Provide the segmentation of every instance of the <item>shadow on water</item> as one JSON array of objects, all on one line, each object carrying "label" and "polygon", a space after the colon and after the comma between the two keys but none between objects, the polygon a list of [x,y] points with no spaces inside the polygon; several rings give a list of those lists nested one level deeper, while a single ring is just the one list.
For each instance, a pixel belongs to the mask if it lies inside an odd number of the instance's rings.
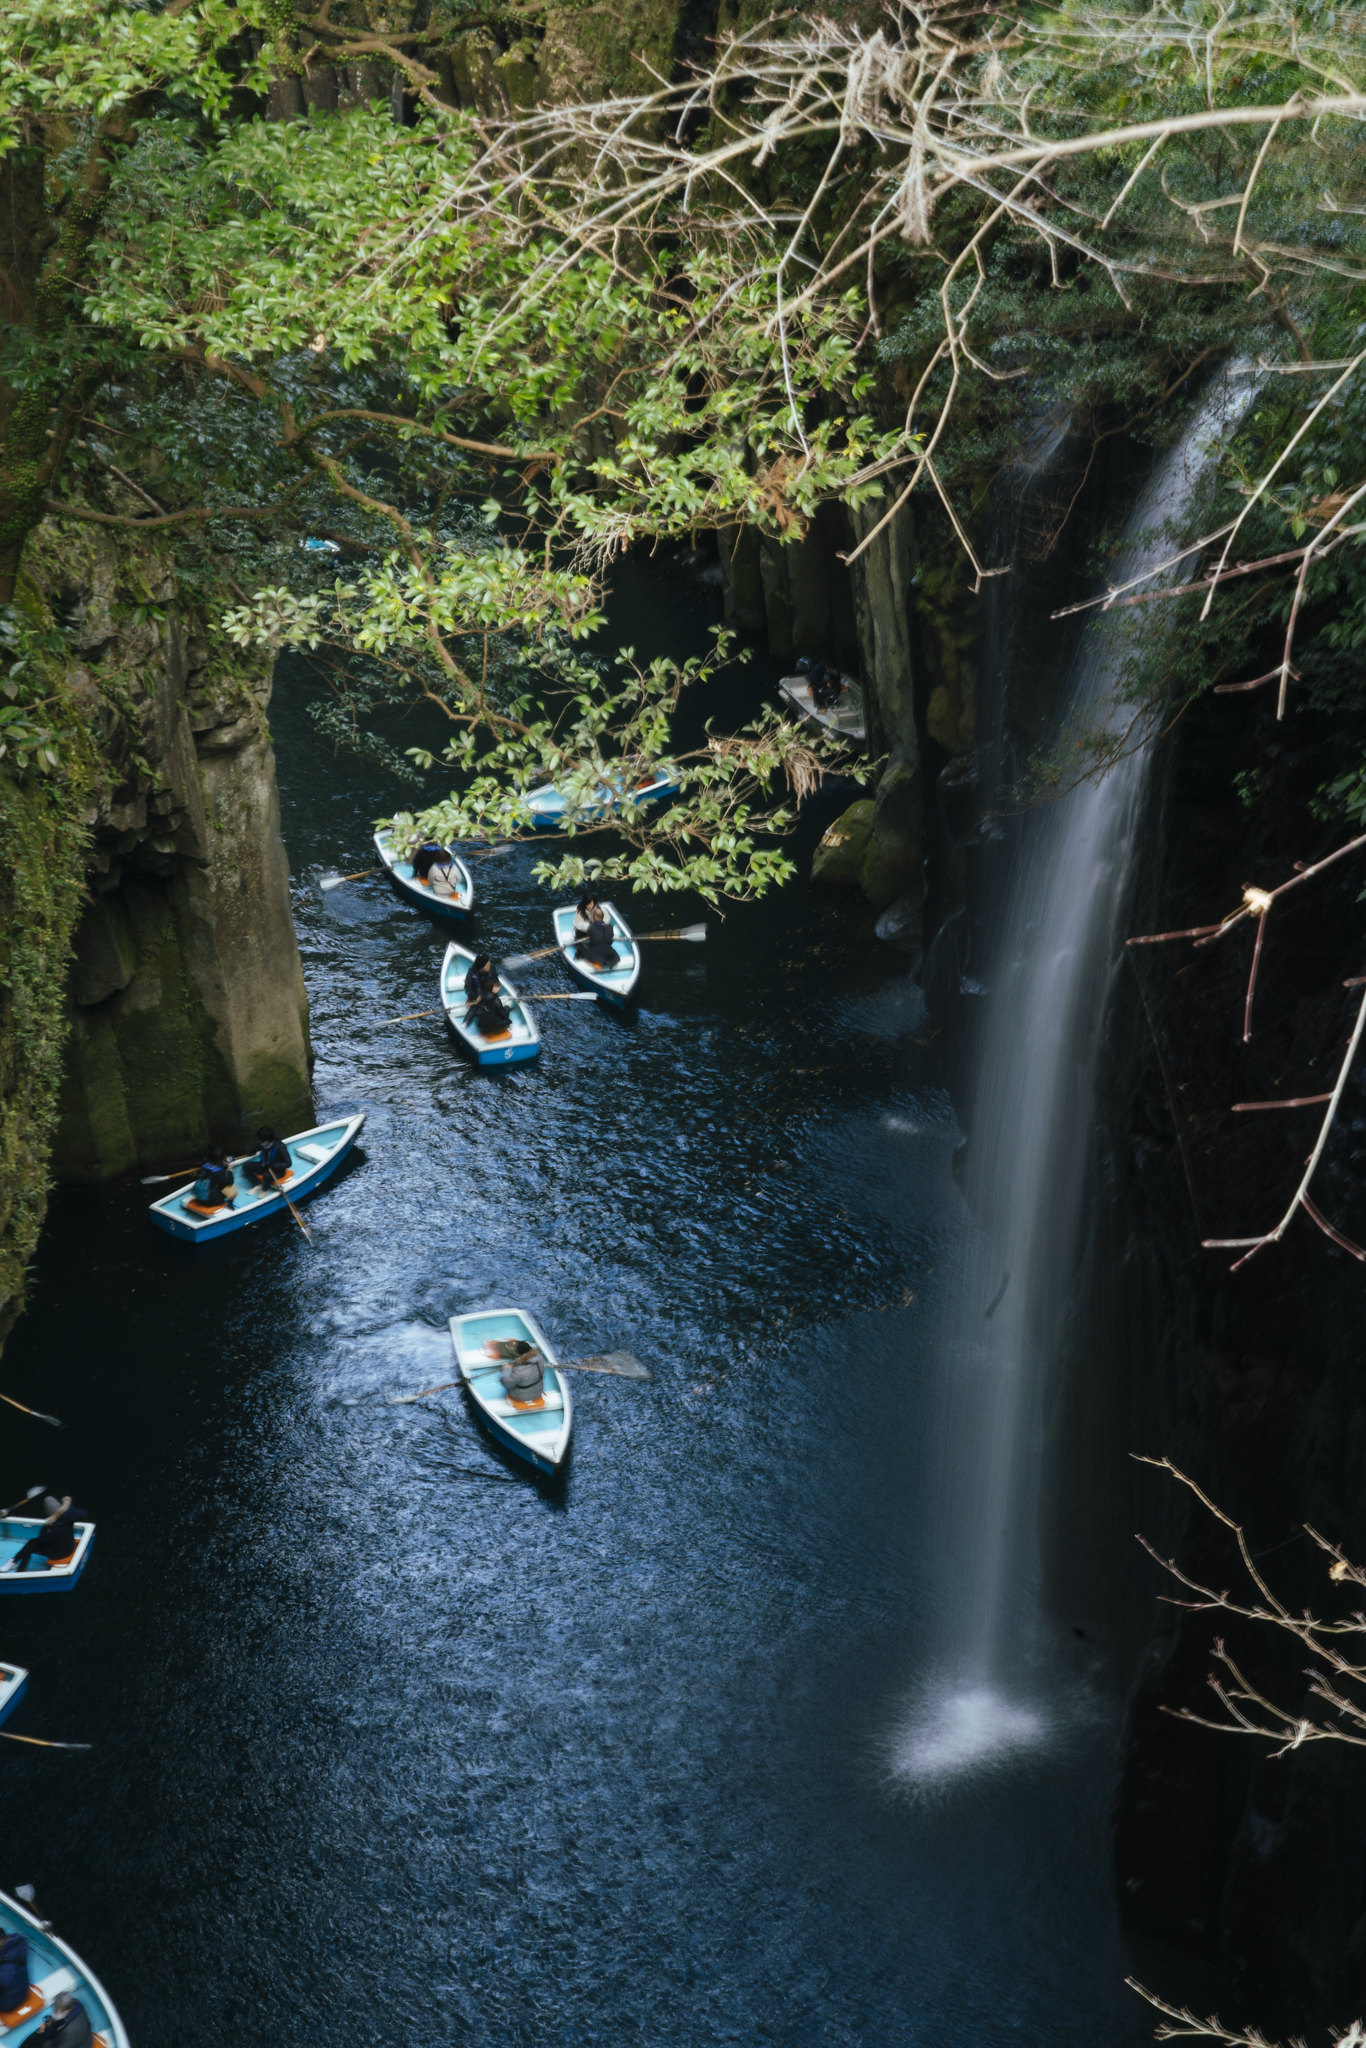
[{"label": "shadow on water", "polygon": [[[569,2043],[1078,2043],[1137,2040],[1108,1893],[1104,1818],[1116,1711],[1099,1677],[1077,1662],[1075,1725],[940,1799],[907,1803],[895,1767],[930,1617],[923,1559],[931,1327],[967,1224],[951,1175],[954,1119],[918,1063],[919,995],[850,906],[795,890],[718,923],[706,948],[655,948],[631,1027],[578,1003],[546,1006],[541,1060],[491,1077],[468,1068],[437,1017],[387,1030],[374,1021],[433,1003],[443,937],[370,882],[320,896],[316,875],[363,865],[371,818],[402,798],[371,769],[319,754],[305,720],[303,679],[285,674],[272,712],[325,1113],[366,1107],[365,1155],[309,1208],[312,1247],[285,1219],[193,1253],[150,1229],[140,1188],[59,1197],[39,1255],[33,1304],[6,1357],[5,1389],[69,1419],[64,1435],[11,1419],[0,1463],[10,1499],[35,1480],[72,1485],[99,1516],[96,1556],[75,1595],[2,1608],[0,1650],[34,1672],[21,1731],[95,1743],[88,1758],[8,1752],[3,1884],[35,1880],[41,1905],[111,1986],[138,2047]],[[571,1356],[626,1346],[650,1367],[650,1383],[583,1377],[572,1468],[559,1488],[541,1488],[489,1447],[456,1396],[396,1407],[388,1397],[451,1377],[450,1311],[521,1300]],[[521,852],[485,866],[476,933],[497,954],[545,943],[549,902]],[[642,652],[699,643],[706,609],[653,570],[627,567],[619,618]],[[527,985],[568,985],[551,961]]]}]

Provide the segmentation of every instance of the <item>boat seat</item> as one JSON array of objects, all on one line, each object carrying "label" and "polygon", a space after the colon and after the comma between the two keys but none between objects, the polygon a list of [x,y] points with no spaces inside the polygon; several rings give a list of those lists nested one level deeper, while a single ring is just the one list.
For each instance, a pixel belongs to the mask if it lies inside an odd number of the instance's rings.
[{"label": "boat seat", "polygon": [[42,1990],[30,1983],[25,1999],[21,2005],[13,2010],[0,2012],[0,2027],[9,2030],[17,2027],[40,2011],[45,2001]]},{"label": "boat seat", "polygon": [[60,1966],[41,1979],[34,1988],[41,1994],[44,2001],[48,2003],[61,1991],[66,1991],[74,1995],[79,1995],[79,1985],[77,1977],[68,1967]]},{"label": "boat seat", "polygon": [[326,1149],[315,1145],[305,1144],[299,1144],[296,1149],[303,1157],[315,1164],[321,1164],[328,1156]]},{"label": "boat seat", "polygon": [[563,1409],[563,1396],[557,1392],[548,1392],[539,1406],[519,1405],[507,1399],[492,1399],[487,1404],[491,1413],[502,1419],[509,1420],[525,1416],[555,1412]]}]

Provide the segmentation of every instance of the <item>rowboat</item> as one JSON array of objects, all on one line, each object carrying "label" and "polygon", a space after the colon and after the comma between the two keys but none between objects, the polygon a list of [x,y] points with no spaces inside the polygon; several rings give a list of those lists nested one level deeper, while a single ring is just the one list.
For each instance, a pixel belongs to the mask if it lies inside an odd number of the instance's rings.
[{"label": "rowboat", "polygon": [[661,767],[648,776],[640,777],[628,790],[620,783],[603,781],[590,793],[575,797],[558,785],[548,784],[529,791],[522,801],[538,822],[556,824],[572,813],[576,820],[620,809],[628,802],[640,804],[656,801],[677,792],[679,785],[673,770]]},{"label": "rowboat", "polygon": [[[458,1365],[479,1420],[500,1444],[544,1474],[553,1475],[567,1459],[572,1427],[572,1401],[564,1373],[556,1371],[556,1353],[532,1316],[522,1309],[511,1307],[450,1317],[450,1327]],[[500,1376],[501,1347],[519,1341],[536,1346],[545,1362],[542,1397],[534,1407],[516,1404],[507,1398]]]},{"label": "rowboat", "polygon": [[815,704],[809,679],[801,674],[780,679],[778,688],[789,700],[802,718],[841,739],[861,745],[867,738],[863,693],[858,684],[846,678],[837,704],[832,709],[821,709]]},{"label": "rowboat", "polygon": [[76,1522],[77,1547],[67,1558],[43,1567],[43,1559],[32,1558],[23,1572],[8,1572],[4,1569],[22,1546],[44,1526],[44,1517],[0,1519],[0,1596],[66,1592],[74,1588],[85,1568],[93,1543],[96,1525],[91,1522]]},{"label": "rowboat", "polygon": [[481,1068],[528,1061],[540,1052],[540,1034],[529,1005],[519,998],[505,974],[499,973],[502,993],[510,1012],[507,1028],[497,1036],[487,1038],[473,1021],[466,1022],[468,1004],[464,987],[466,975],[476,956],[472,952],[452,942],[447,949],[441,972],[441,997],[450,1026]]},{"label": "rowboat", "polygon": [[0,1725],[7,1721],[26,1693],[29,1674],[24,1668],[0,1663]]},{"label": "rowboat", "polygon": [[571,906],[557,907],[553,913],[554,935],[572,976],[585,987],[589,988],[604,1002],[618,1008],[624,1007],[636,990],[641,970],[640,948],[633,942],[626,922],[611,903],[603,902],[601,906],[611,929],[620,965],[600,971],[588,961],[577,957],[572,944],[575,909]]},{"label": "rowboat", "polygon": [[0,1936],[23,1935],[28,1941],[29,1997],[17,2012],[0,2013],[0,2042],[30,2041],[41,2016],[50,2010],[52,1999],[65,1990],[83,2006],[93,2032],[92,2048],[129,2048],[127,2033],[106,1990],[77,1954],[30,1910],[9,1895],[0,1892]]},{"label": "rowboat", "polygon": [[[284,1139],[293,1163],[293,1173],[281,1182],[282,1192],[240,1176],[235,1204],[202,1214],[192,1204],[193,1180],[150,1206],[150,1216],[156,1225],[176,1237],[192,1243],[206,1242],[283,1213],[288,1201],[297,1204],[313,1194],[337,1171],[357,1139],[366,1117],[362,1112]],[[231,1162],[236,1168],[254,1155],[247,1154]]]},{"label": "rowboat", "polygon": [[379,858],[394,887],[403,899],[440,918],[463,922],[468,919],[474,905],[474,884],[468,868],[458,856],[451,852],[451,864],[457,878],[452,894],[437,893],[441,885],[435,887],[418,879],[410,861],[404,858],[393,840],[390,828],[385,827],[375,832],[374,841]]}]

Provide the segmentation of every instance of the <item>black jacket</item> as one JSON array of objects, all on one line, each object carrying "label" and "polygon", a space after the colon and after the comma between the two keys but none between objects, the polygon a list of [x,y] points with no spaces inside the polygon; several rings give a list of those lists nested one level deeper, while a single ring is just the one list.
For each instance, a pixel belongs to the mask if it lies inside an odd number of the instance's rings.
[{"label": "black jacket", "polygon": [[50,2015],[31,2038],[36,2043],[43,2043],[45,2048],[91,2048],[92,2028],[88,2015],[79,2000],[74,2000],[69,2012],[59,2016]]},{"label": "black jacket", "polygon": [[13,2012],[23,2004],[28,1990],[28,1945],[26,1937],[16,1933],[8,1936],[0,1945],[0,2011]]},{"label": "black jacket", "polygon": [[293,1171],[293,1163],[286,1144],[280,1140],[264,1142],[252,1163],[253,1170],[257,1171],[262,1179],[268,1179],[268,1174],[274,1174],[278,1179]]}]

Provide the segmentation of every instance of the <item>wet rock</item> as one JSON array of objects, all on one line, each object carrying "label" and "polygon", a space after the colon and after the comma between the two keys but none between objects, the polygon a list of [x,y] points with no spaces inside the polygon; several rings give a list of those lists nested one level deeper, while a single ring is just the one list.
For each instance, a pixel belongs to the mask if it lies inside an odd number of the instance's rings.
[{"label": "wet rock", "polygon": [[812,859],[811,882],[831,886],[857,888],[860,883],[860,870],[872,830],[876,802],[871,799],[860,799],[846,809],[824,835]]},{"label": "wet rock", "polygon": [[859,866],[858,881],[866,897],[876,909],[885,909],[900,898],[918,891],[921,880],[921,796],[918,769],[905,759],[893,761],[879,783],[867,845]]},{"label": "wet rock", "polygon": [[874,931],[879,939],[918,960],[923,957],[924,917],[923,897],[919,891],[909,891],[899,897],[877,920]]},{"label": "wet rock", "polygon": [[101,895],[88,907],[77,930],[74,946],[75,959],[70,986],[72,1001],[82,1009],[99,1003],[128,986],[134,972],[134,954],[131,934],[122,907]]},{"label": "wet rock", "polygon": [[72,940],[66,1068],[51,1163],[61,1178],[91,1183],[179,1156],[213,1138],[234,1146],[265,1119],[288,1130],[312,1121],[306,1000],[290,905],[272,751],[265,722],[272,663],[232,649],[177,592],[169,562],[144,540],[62,530],[34,549],[33,574],[38,593],[72,622],[79,657],[69,674],[70,689],[99,752],[99,770],[87,812],[86,902]]}]

